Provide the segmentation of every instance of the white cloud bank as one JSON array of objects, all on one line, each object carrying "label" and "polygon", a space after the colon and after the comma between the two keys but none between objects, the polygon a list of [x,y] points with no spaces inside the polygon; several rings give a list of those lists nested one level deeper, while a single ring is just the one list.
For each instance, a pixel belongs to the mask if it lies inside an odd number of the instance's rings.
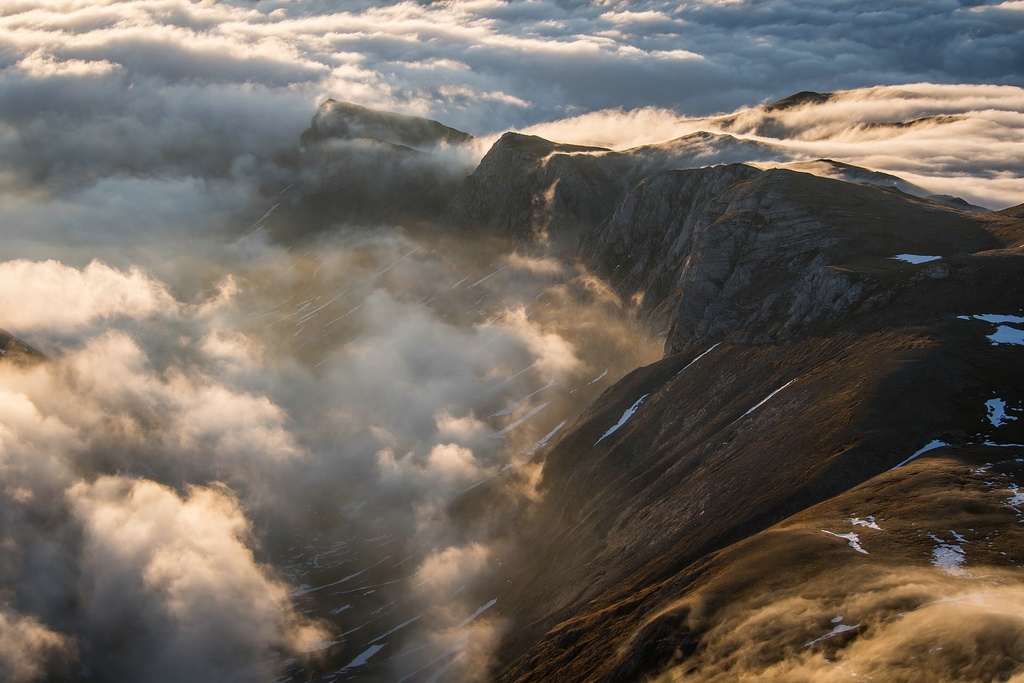
[{"label": "white cloud bank", "polygon": [[781,109],[762,106],[747,107],[727,115],[693,118],[666,109],[604,110],[532,126],[523,131],[561,141],[604,146],[621,149],[669,140],[702,131],[728,135],[760,145],[758,151],[749,153],[749,161],[778,163],[826,158],[893,174],[936,193],[960,196],[990,208],[1002,208],[1024,202],[1024,89],[1013,86],[983,85],[948,85],[921,83],[835,92],[825,101],[813,101]]}]

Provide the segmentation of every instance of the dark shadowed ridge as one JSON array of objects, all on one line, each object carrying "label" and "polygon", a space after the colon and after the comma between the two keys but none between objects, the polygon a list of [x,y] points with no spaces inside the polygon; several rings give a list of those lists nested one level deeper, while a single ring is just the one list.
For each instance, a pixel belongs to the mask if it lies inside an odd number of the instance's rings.
[{"label": "dark shadowed ridge", "polygon": [[284,194],[280,210],[267,224],[267,229],[279,241],[291,241],[337,227],[360,227],[420,223],[436,221],[463,179],[472,170],[473,156],[464,149],[474,140],[473,136],[428,119],[372,109],[350,103],[327,100],[317,110],[308,129],[301,135],[300,180]]},{"label": "dark shadowed ridge", "polygon": [[[993,421],[987,402],[995,397],[1024,413],[1024,373],[1018,345],[997,342],[998,313],[1019,337],[1024,306],[1024,224],[1019,207],[989,214],[903,193],[896,179],[851,166],[838,169],[856,182],[738,164],[686,169],[643,166],[649,152],[574,153],[558,145],[509,134],[497,143],[449,205],[446,217],[451,229],[495,231],[525,242],[541,240],[588,263],[612,284],[647,324],[667,331],[665,360],[637,370],[605,392],[563,436],[541,452],[543,502],[494,531],[507,548],[502,566],[478,598],[495,599],[510,626],[496,656],[495,677],[507,681],[634,681],[668,672],[701,680],[727,680],[741,673],[755,677],[789,660],[796,668],[805,644],[830,631],[814,620],[767,643],[743,641],[758,651],[740,672],[720,634],[764,610],[766,591],[820,591],[822,604],[855,600],[850,584],[829,588],[825,576],[856,572],[862,555],[840,537],[855,528],[849,519],[872,514],[900,520],[898,529],[1001,529],[1017,517],[999,512],[999,489],[1018,480],[1012,459],[1024,453],[1024,420]],[[950,575],[928,561],[939,542],[906,533],[881,540],[873,571],[924,571],[940,582]],[[1008,528],[995,550],[969,554],[977,572],[996,571],[1024,562],[1024,539]],[[504,489],[496,480],[452,506],[452,516],[473,533],[481,533],[475,519]],[[936,660],[912,680],[962,680],[949,660]],[[965,474],[968,464],[1001,463],[999,485]],[[866,629],[851,629],[825,647],[852,650]],[[969,484],[971,501],[946,508],[934,502]],[[936,595],[924,591],[900,603],[907,610],[923,609]],[[893,614],[881,603],[860,616],[879,625]],[[904,470],[888,471],[930,447],[944,458],[923,458]],[[787,107],[825,97],[813,93],[788,98]],[[1023,658],[999,664],[1000,671],[1021,671]],[[980,632],[996,623],[979,618]]]},{"label": "dark shadowed ridge", "polygon": [[998,212],[999,213],[1011,217],[1024,219],[1024,204],[1020,204],[1012,207],[1009,207]]},{"label": "dark shadowed ridge", "polygon": [[810,105],[818,105],[826,103],[833,97],[833,93],[823,93],[811,91],[802,91],[800,92],[763,106],[764,110],[769,112],[793,109]]},{"label": "dark shadowed ridge", "polygon": [[312,119],[310,127],[301,136],[300,140],[303,145],[317,144],[332,139],[348,140],[359,139],[372,139],[419,149],[448,145],[466,144],[474,140],[473,136],[429,119],[367,108],[356,104],[328,99],[320,106]]},{"label": "dark shadowed ridge", "polygon": [[494,144],[471,175],[460,186],[445,210],[442,220],[447,229],[458,231],[486,230],[519,241],[541,239],[564,251],[575,253],[581,243],[592,239],[594,228],[608,220],[626,194],[640,181],[653,173],[666,169],[699,166],[730,161],[748,161],[771,157],[768,147],[759,143],[737,139],[732,136],[700,132],[655,145],[646,145],[621,151],[552,142],[536,136],[507,132]]},{"label": "dark shadowed ridge", "polygon": [[979,211],[988,211],[989,209],[972,204],[959,197],[933,194],[927,189],[892,174],[866,169],[849,164],[828,159],[821,159],[812,161],[795,162],[785,165],[788,169],[841,180],[853,183],[860,183],[894,188],[911,195],[926,198],[958,208]]}]

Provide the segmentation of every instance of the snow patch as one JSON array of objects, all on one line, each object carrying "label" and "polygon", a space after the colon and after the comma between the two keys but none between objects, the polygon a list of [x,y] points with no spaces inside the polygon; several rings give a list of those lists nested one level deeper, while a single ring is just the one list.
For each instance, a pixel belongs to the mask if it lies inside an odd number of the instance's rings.
[{"label": "snow patch", "polygon": [[425,615],[421,614],[404,622],[383,634],[368,642],[371,644],[376,643],[399,630],[413,623]]},{"label": "snow patch", "polygon": [[855,526],[862,526],[881,531],[882,529],[875,521],[874,516],[867,516],[866,519],[862,519],[854,517],[849,519],[848,521]]},{"label": "snow patch", "polygon": [[[809,642],[804,645],[805,648],[810,647],[818,643],[832,638],[840,634],[855,630],[860,628],[861,624],[853,625],[847,625],[839,624],[834,627],[832,631],[814,640]],[[832,623],[836,623],[834,619]]]},{"label": "snow patch", "polygon": [[[941,569],[951,576],[968,576],[969,574],[963,567],[966,559],[964,550],[961,546],[954,543],[948,543],[933,534],[928,534],[937,544],[932,553],[931,564]],[[953,532],[955,539],[961,542],[965,542],[962,536]]]},{"label": "snow patch", "polygon": [[696,363],[715,349],[722,342],[718,342],[710,347],[705,351],[696,357],[676,374],[677,376],[683,372]]},{"label": "snow patch", "polygon": [[548,384],[533,392],[505,408],[489,416],[488,419],[501,416],[512,414],[520,407],[526,403],[532,397],[546,390],[555,386],[560,382],[551,380]]},{"label": "snow patch", "polygon": [[933,440],[917,451],[909,457],[892,468],[894,470],[899,468],[913,460],[924,453],[928,452],[928,451],[943,447],[947,447],[952,445],[940,440]]},{"label": "snow patch", "polygon": [[550,402],[546,402],[532,409],[523,416],[503,429],[492,434],[491,437],[496,439],[505,437],[504,436],[508,433],[534,416],[549,405],[550,405]]},{"label": "snow patch", "polygon": [[625,411],[619,421],[606,432],[601,437],[594,445],[595,446],[623,426],[633,415],[638,409],[642,403],[650,394],[646,394],[639,398],[630,408]]},{"label": "snow patch", "polygon": [[469,633],[464,633],[456,640],[440,655],[436,657],[421,668],[414,671],[400,679],[395,683],[401,683],[416,676],[420,673],[426,670],[438,662],[451,656],[456,655],[450,661],[433,674],[432,678],[439,677],[451,664],[461,654],[461,650],[467,645],[470,639]]},{"label": "snow patch", "polygon": [[754,406],[748,410],[735,421],[742,419],[759,408],[776,395],[796,381],[795,379],[794,379],[770,393],[770,394]]},{"label": "snow patch", "polygon": [[823,529],[821,531],[826,534],[846,540],[851,548],[863,554],[870,554],[861,546],[859,536],[857,533],[851,532],[843,534],[839,534]]},{"label": "snow patch", "polygon": [[1006,503],[1017,513],[1018,518],[1024,517],[1024,514],[1021,510],[1021,505],[1024,504],[1024,492],[1015,484],[1006,490],[1011,494],[1011,496]]},{"label": "snow patch", "polygon": [[382,649],[386,645],[372,645],[365,651],[354,659],[339,671],[344,671],[364,665],[369,659]]},{"label": "snow patch", "polygon": [[[330,583],[315,587],[310,587],[304,584],[302,585],[292,593],[292,597],[297,597],[318,591],[341,584],[361,575],[389,559],[394,556],[392,554],[362,570]],[[368,539],[372,541],[377,539]]]},{"label": "snow patch", "polygon": [[497,601],[497,598],[491,600],[484,605],[479,608],[469,617],[463,622],[459,625],[459,629],[460,628],[470,623],[483,613],[495,605]]},{"label": "snow patch", "polygon": [[982,314],[978,315],[972,315],[958,316],[958,319],[965,320],[979,320],[995,324],[1006,323],[1024,323],[1024,316],[1020,316],[996,314]]},{"label": "snow patch", "polygon": [[996,331],[987,336],[991,344],[996,345],[1006,344],[1015,345],[1024,345],[1024,331],[1008,325],[1008,324],[1024,324],[1024,316],[1000,314],[980,314],[972,315],[957,316],[962,320],[979,320],[996,325]]},{"label": "snow patch", "polygon": [[425,245],[421,244],[416,247],[389,265],[382,270],[375,274],[371,279],[374,279],[382,275],[390,270],[399,263],[415,253],[421,249]]},{"label": "snow patch", "polygon": [[994,333],[987,336],[987,337],[993,345],[1000,345],[1004,344],[1015,345],[1024,345],[1024,331],[1016,328],[1005,325],[999,325]]},{"label": "snow patch", "polygon": [[941,256],[906,254],[900,254],[890,257],[890,259],[902,261],[913,264],[919,264],[941,259]]},{"label": "snow patch", "polygon": [[986,407],[989,421],[996,427],[1001,427],[1005,422],[1018,419],[1016,416],[1007,415],[1006,410],[1006,403],[1003,399],[995,398],[986,402]]},{"label": "snow patch", "polygon": [[547,445],[547,444],[556,433],[563,428],[567,421],[563,420],[557,425],[546,435],[533,445],[528,452],[528,455],[532,455]]},{"label": "snow patch", "polygon": [[467,289],[471,289],[476,287],[492,277],[498,273],[506,269],[507,266],[503,266],[486,276],[476,281],[467,287]]}]

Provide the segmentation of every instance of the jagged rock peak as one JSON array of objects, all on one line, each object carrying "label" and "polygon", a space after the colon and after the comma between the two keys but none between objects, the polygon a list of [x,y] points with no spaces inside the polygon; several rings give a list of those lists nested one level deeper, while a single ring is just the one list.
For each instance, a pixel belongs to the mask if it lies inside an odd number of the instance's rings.
[{"label": "jagged rock peak", "polygon": [[311,121],[311,126],[302,135],[302,144],[307,145],[331,139],[371,139],[414,148],[422,148],[470,143],[473,136],[430,119],[368,108],[357,104],[327,99],[318,109]]}]

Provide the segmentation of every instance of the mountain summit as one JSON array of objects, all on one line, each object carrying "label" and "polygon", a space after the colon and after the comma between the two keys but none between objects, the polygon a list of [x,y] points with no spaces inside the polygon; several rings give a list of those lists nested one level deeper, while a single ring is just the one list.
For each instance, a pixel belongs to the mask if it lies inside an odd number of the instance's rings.
[{"label": "mountain summit", "polygon": [[318,109],[311,121],[310,128],[303,133],[300,139],[303,145],[319,144],[329,140],[345,140],[364,139],[375,140],[422,150],[443,145],[458,145],[472,142],[473,136],[429,119],[368,108],[352,103],[328,99]]},{"label": "mountain summit", "polygon": [[340,227],[391,225],[397,223],[417,224],[437,220],[465,176],[473,169],[473,136],[429,119],[372,109],[351,103],[327,100],[319,107],[308,128],[301,136],[300,172],[298,182],[287,192],[279,212],[267,225],[278,240],[286,241]]}]

